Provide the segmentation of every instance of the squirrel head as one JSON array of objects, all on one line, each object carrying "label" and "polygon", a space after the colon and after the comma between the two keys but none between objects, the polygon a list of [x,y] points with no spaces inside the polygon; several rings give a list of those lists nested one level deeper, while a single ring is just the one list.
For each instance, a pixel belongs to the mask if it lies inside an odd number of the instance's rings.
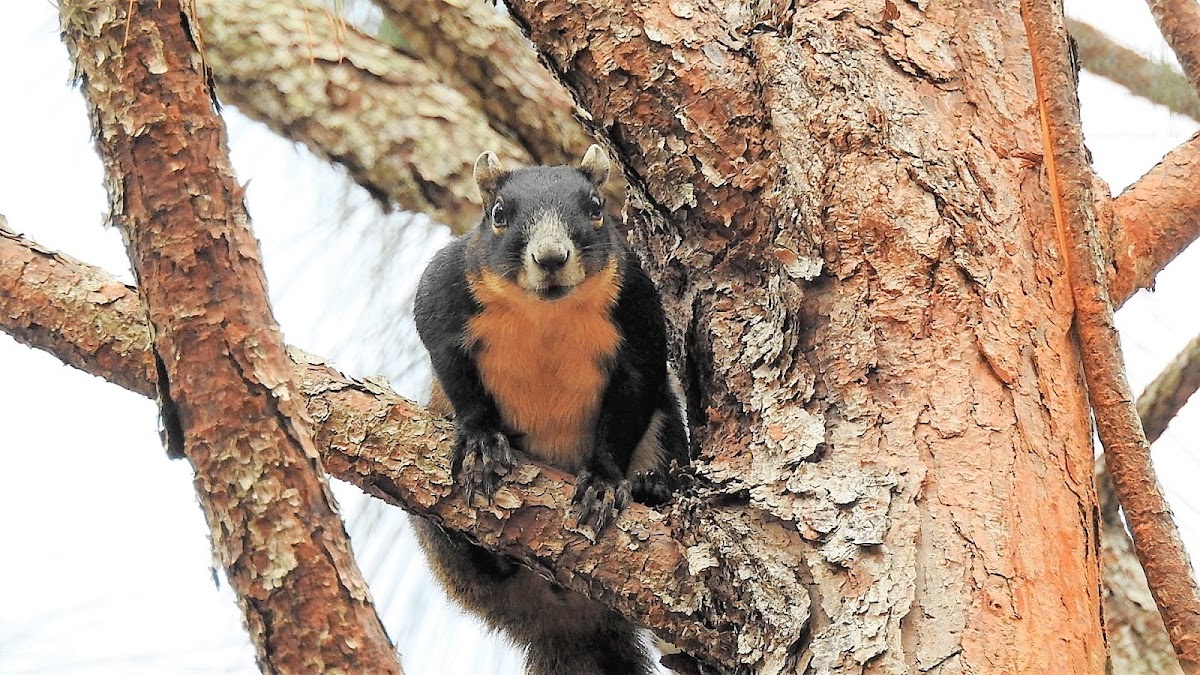
[{"label": "squirrel head", "polygon": [[483,199],[484,216],[473,236],[473,264],[490,271],[545,300],[554,300],[565,296],[586,279],[604,268],[620,250],[618,235],[606,218],[601,189],[609,175],[609,160],[603,149],[594,144],[586,152],[579,167],[531,167],[507,171],[493,152],[483,152],[474,165],[474,176]]}]

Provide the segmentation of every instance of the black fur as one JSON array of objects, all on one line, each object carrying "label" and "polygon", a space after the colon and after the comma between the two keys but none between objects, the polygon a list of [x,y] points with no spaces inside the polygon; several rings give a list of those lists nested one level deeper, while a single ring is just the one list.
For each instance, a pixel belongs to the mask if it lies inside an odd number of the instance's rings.
[{"label": "black fur", "polygon": [[[508,173],[487,172],[481,182],[479,163],[475,174],[485,198],[485,215],[478,228],[439,251],[420,280],[415,307],[416,327],[429,353],[439,383],[453,407],[457,429],[452,468],[470,496],[480,494],[490,500],[513,462],[512,447],[522,447],[518,433],[506,424],[496,400],[483,384],[468,331],[469,321],[483,309],[471,290],[470,278],[486,269],[514,283],[527,261],[528,225],[548,210],[563,221],[587,279],[615,260],[619,263],[619,293],[608,317],[621,340],[604,367],[605,381],[591,445],[580,460],[575,497],[577,518],[599,531],[631,497],[655,505],[670,499],[669,466],[687,462],[687,447],[680,401],[668,380],[665,320],[658,292],[598,206],[597,187],[588,172],[566,167],[536,167]],[[528,675],[645,675],[654,667],[632,624],[600,605],[561,588],[424,520],[413,521],[432,565],[453,597],[527,649]],[[662,449],[655,456],[638,457],[634,454],[653,445]],[[537,353],[525,352],[512,358],[537,358]],[[536,292],[549,303],[555,297]],[[648,435],[656,443],[642,443]]]}]

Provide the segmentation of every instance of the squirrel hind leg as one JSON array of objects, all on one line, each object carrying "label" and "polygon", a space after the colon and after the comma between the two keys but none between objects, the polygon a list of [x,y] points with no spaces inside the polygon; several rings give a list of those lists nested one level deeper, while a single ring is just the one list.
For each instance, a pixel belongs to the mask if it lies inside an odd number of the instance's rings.
[{"label": "squirrel hind leg", "polygon": [[611,613],[594,632],[545,634],[530,642],[527,650],[525,675],[652,675],[656,671],[650,650],[641,638],[640,631],[623,618]]}]

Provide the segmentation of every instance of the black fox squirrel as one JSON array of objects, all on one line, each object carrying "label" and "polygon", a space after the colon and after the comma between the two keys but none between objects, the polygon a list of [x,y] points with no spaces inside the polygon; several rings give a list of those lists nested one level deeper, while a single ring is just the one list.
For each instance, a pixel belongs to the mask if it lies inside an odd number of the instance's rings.
[{"label": "black fox squirrel", "polygon": [[[484,203],[484,218],[477,228],[446,246],[430,263],[419,284],[415,307],[416,325],[436,373],[435,398],[443,394],[455,414],[456,436],[452,461],[453,472],[465,485],[468,499],[477,494],[489,500],[514,461],[513,448],[576,475],[573,515],[599,532],[631,498],[653,505],[670,499],[669,465],[687,463],[688,450],[679,392],[668,372],[665,317],[657,290],[607,218],[599,190],[609,176],[609,159],[599,146],[590,147],[578,168],[541,166],[506,171],[492,152],[482,153],[473,169]],[[655,668],[635,626],[606,607],[561,587],[430,522],[414,518],[414,527],[436,573],[452,597],[526,650],[526,675],[649,675]]]}]

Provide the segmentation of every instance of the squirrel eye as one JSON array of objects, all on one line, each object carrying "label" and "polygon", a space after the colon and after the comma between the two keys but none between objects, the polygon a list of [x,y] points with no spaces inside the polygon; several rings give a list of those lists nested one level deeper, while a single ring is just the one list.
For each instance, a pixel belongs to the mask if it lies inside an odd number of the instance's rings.
[{"label": "squirrel eye", "polygon": [[603,203],[598,196],[593,195],[590,200],[589,209],[589,218],[593,220],[601,220],[603,217]]},{"label": "squirrel eye", "polygon": [[490,215],[493,227],[497,229],[502,229],[507,226],[506,219],[506,215],[503,203],[497,201],[493,206]]}]

